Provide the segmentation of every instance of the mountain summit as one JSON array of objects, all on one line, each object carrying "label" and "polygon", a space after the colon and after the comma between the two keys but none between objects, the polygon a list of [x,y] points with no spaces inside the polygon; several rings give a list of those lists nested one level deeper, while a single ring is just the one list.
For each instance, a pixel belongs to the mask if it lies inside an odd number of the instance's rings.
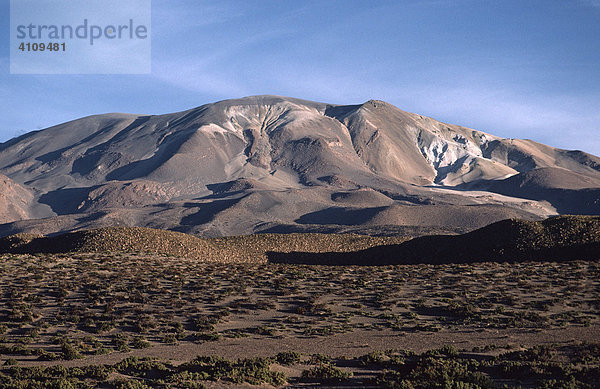
[{"label": "mountain summit", "polygon": [[372,100],[360,105],[335,105],[275,96],[255,96],[209,104],[179,113],[158,115],[106,114],[87,117],[26,134],[0,145],[0,223],[0,236],[19,232],[54,233],[83,228],[119,225],[162,228],[208,236],[243,234],[257,232],[344,231],[374,234],[408,233],[413,235],[436,231],[468,231],[508,217],[536,220],[561,213],[600,214],[600,158],[580,151],[562,150],[527,140],[507,139],[400,110],[385,102]]}]

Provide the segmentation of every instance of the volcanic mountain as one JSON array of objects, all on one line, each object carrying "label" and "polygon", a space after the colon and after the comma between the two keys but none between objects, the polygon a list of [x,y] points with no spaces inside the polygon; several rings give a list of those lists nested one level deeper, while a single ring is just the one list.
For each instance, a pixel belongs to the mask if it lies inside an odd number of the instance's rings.
[{"label": "volcanic mountain", "polygon": [[268,232],[343,232],[420,235],[432,232],[466,232],[506,218],[537,220],[561,213],[600,214],[600,158],[583,152],[558,149],[529,140],[507,139],[400,110],[385,102],[372,100],[360,105],[335,105],[275,96],[256,96],[208,104],[183,112],[161,115],[107,114],[91,116],[20,136],[0,145],[0,237],[20,232],[50,234],[87,228],[121,226],[162,228],[204,236],[221,236]]}]

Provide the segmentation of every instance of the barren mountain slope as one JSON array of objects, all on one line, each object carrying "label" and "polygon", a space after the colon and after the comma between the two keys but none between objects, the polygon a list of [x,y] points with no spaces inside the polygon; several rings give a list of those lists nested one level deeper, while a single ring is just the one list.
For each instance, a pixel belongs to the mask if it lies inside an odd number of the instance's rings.
[{"label": "barren mountain slope", "polygon": [[[393,233],[400,226],[429,226],[436,219],[445,230],[466,231],[509,216],[535,220],[564,210],[600,214],[600,206],[593,201],[600,178],[600,158],[581,152],[560,150],[530,141],[510,140],[406,112],[384,102],[373,100],[360,105],[342,106],[274,96],[257,96],[209,104],[183,112],[161,115],[103,114],[80,119],[21,136],[0,145],[0,172],[29,192],[15,195],[19,202],[36,205],[36,214],[18,213],[3,220],[11,223],[0,226],[0,236],[21,231],[53,232],[110,225],[159,227],[210,236],[253,233],[259,231],[331,231],[363,228],[371,233]],[[571,190],[592,198],[574,208],[551,195],[532,196],[525,191],[503,189],[511,179],[541,168],[560,168],[563,176],[576,175],[576,180],[549,179],[548,189]],[[408,216],[422,213],[435,215],[435,219]],[[591,186],[582,189],[582,180]],[[18,221],[29,217],[41,220]]]},{"label": "barren mountain slope", "polygon": [[0,223],[31,218],[31,209],[33,197],[33,194],[28,190],[7,177],[0,174]]}]

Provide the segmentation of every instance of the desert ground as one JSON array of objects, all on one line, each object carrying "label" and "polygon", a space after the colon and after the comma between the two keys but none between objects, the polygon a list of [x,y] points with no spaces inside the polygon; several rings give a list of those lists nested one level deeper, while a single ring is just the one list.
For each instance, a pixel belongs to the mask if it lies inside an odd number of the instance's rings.
[{"label": "desert ground", "polygon": [[117,388],[315,387],[492,388],[499,387],[600,388],[600,263],[595,261],[445,264],[424,264],[377,266],[328,266],[266,263],[220,263],[160,254],[100,253],[4,254],[0,259],[1,298],[0,325],[0,388],[73,388],[94,387]]}]

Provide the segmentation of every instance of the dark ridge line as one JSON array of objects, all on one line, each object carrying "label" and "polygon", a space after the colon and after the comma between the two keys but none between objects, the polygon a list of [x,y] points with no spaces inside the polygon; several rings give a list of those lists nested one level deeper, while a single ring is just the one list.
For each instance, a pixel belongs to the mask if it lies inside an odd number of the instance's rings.
[{"label": "dark ridge line", "polygon": [[270,263],[317,265],[350,265],[373,266],[424,264],[463,264],[485,262],[560,262],[576,260],[600,260],[600,216],[558,216],[539,222],[530,222],[514,219],[503,220],[462,235],[437,235],[418,237],[399,244],[378,246],[353,252],[325,252],[321,253],[299,252],[285,252],[267,251],[266,255]]},{"label": "dark ridge line", "polygon": [[[166,230],[132,227],[117,227],[78,231],[50,237],[37,235],[19,234],[0,239],[0,253],[26,254],[41,253],[102,252],[129,252],[165,254],[180,257],[191,257],[220,262],[227,256],[230,262],[257,260],[261,257],[270,263],[325,265],[350,265],[373,266],[411,264],[459,264],[483,262],[518,262],[531,261],[558,262],[576,260],[600,260],[600,216],[559,216],[536,222],[513,219],[507,219],[461,235],[434,235],[418,237],[401,243],[401,240],[377,242],[362,249],[331,251],[335,246],[323,246],[320,252],[286,251],[281,245],[290,235],[282,234],[278,241],[256,235],[214,239],[202,239],[193,235]],[[311,235],[298,235],[304,243],[312,241]]]}]

